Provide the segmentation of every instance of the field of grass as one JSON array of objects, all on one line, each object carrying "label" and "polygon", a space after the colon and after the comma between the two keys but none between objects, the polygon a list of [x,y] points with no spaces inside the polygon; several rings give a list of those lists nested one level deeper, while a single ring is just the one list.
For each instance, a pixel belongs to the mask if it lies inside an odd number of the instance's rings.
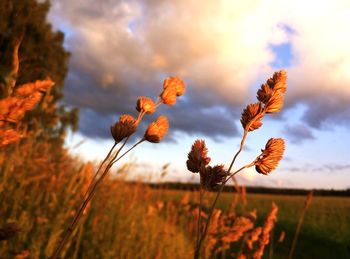
[{"label": "field of grass", "polygon": [[[311,207],[306,213],[297,244],[294,258],[350,258],[350,197],[333,197],[317,196],[312,199]],[[236,210],[237,214],[256,209],[258,213],[258,222],[262,223],[271,206],[271,202],[275,202],[279,207],[278,218],[274,231],[274,238],[277,240],[281,231],[286,231],[285,240],[281,243],[273,242],[273,258],[287,258],[298,221],[303,209],[306,197],[297,195],[247,194],[247,205],[245,210],[240,202],[237,203]],[[218,203],[218,207],[226,212],[235,199],[235,193],[223,193]],[[166,199],[173,200],[180,199],[185,191],[167,190]],[[196,200],[196,194],[190,192],[192,198]],[[270,248],[267,248],[266,258],[268,258]]]},{"label": "field of grass", "polygon": [[[310,207],[306,214],[299,236],[294,258],[350,258],[350,198],[332,197],[314,197]],[[288,253],[296,226],[303,208],[306,197],[302,196],[266,195],[253,194],[248,196],[247,209],[257,209],[259,214],[263,215],[266,214],[272,201],[273,201],[279,206],[278,219],[274,232],[277,234],[284,230],[287,234],[284,242],[277,245],[274,258],[285,258]],[[224,194],[220,205],[222,208],[227,207],[231,199],[230,194]]]},{"label": "field of grass", "polygon": [[[62,255],[68,258],[192,258],[195,241],[197,192],[165,189],[155,189],[141,183],[128,183],[108,177],[87,209],[78,227],[74,232]],[[0,241],[0,258],[47,258],[52,255],[53,251],[71,220],[82,198],[82,194],[91,178],[92,168],[64,154],[57,161],[45,160],[45,154],[49,152],[49,146],[34,147],[30,146],[26,148],[41,150],[31,154],[24,160],[14,152],[14,156],[7,157],[8,163],[3,163],[0,172],[0,193],[1,209],[0,228],[8,223],[13,223],[21,230],[8,240]],[[326,197],[314,197],[301,229],[294,258],[350,258],[350,198]],[[273,201],[279,206],[278,220],[273,232],[272,244],[265,248],[264,258],[286,258],[288,254],[299,217],[304,208],[305,196],[266,195],[262,194],[247,194],[247,204],[245,209],[236,193],[223,193],[217,206],[226,213],[234,203],[236,215],[245,214],[252,210],[257,209],[257,225],[262,225]],[[276,242],[282,230],[286,231],[286,239],[281,243]],[[118,172],[121,176],[128,167]],[[205,198],[204,207],[210,203]],[[219,258],[225,255],[218,254]],[[229,258],[228,252],[225,258]],[[212,192],[209,196],[214,197]]]},{"label": "field of grass", "polygon": [[[236,185],[237,193],[222,193],[216,208],[212,207],[215,192],[207,192],[216,188],[231,177],[223,166],[210,166],[204,141],[198,139],[191,149],[187,165],[189,170],[201,175],[201,192],[173,190],[165,188],[155,188],[140,182],[126,182],[124,177],[132,167],[125,166],[112,174],[107,174],[112,165],[143,141],[159,143],[167,132],[169,125],[166,116],[161,116],[148,127],[143,138],[124,153],[119,154],[145,114],[153,113],[160,104],[175,104],[177,96],[184,94],[185,86],[180,78],[169,78],[156,104],[148,97],[139,97],[137,102],[138,118],[124,114],[111,130],[115,143],[98,171],[98,165],[81,161],[61,146],[63,138],[56,138],[56,144],[51,141],[39,140],[29,135],[20,141],[22,136],[14,129],[3,131],[12,134],[12,138],[6,135],[1,142],[4,147],[0,152],[0,258],[72,258],[241,258],[287,258],[301,214],[306,213],[293,258],[350,258],[350,198],[314,197],[310,209],[306,212],[305,197],[252,194],[245,195],[244,189]],[[269,90],[279,96],[273,107],[266,104],[263,112],[259,103],[247,107],[242,116],[242,125],[245,131],[241,147],[248,132],[261,126],[257,120],[266,113],[279,111],[283,103],[280,91],[284,92],[286,72],[279,72],[274,77],[279,88]],[[283,139],[272,138],[266,144],[265,151],[251,164],[240,169],[255,165],[260,173],[268,174],[276,167],[283,154],[285,144]],[[21,100],[33,105],[23,105],[11,112],[22,115],[36,104],[30,98]],[[3,106],[12,107],[13,97],[3,100]],[[35,84],[28,84],[24,89],[30,92],[39,87]],[[42,82],[47,88],[52,86],[52,81]],[[112,150],[124,139],[118,150]],[[100,172],[99,176],[94,176],[94,172]],[[279,238],[285,232],[285,239]],[[11,139],[12,145],[7,146]]]}]

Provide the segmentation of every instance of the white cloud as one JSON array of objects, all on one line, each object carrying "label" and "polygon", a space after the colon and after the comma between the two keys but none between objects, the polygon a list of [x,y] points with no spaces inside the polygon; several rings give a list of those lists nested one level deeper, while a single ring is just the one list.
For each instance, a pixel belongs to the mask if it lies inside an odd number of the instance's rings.
[{"label": "white cloud", "polygon": [[51,18],[59,28],[63,23],[70,33],[69,45],[73,53],[73,66],[86,71],[104,86],[116,85],[127,90],[133,84],[139,87],[154,86],[158,88],[160,79],[163,75],[176,74],[184,77],[191,87],[214,90],[226,103],[242,105],[250,94],[249,87],[258,80],[263,81],[272,74],[273,70],[270,65],[275,57],[271,49],[271,44],[291,43],[293,58],[289,72],[289,88],[287,98],[291,105],[303,100],[310,108],[309,115],[304,117],[313,125],[319,125],[319,121],[325,120],[332,115],[328,113],[320,114],[312,108],[312,102],[323,103],[323,106],[318,105],[316,109],[341,110],[344,105],[349,110],[350,96],[350,35],[349,31],[350,17],[350,4],[349,0],[293,1],[265,0],[266,1],[214,0],[135,1],[87,0],[74,1],[66,0],[55,0],[51,13]]}]

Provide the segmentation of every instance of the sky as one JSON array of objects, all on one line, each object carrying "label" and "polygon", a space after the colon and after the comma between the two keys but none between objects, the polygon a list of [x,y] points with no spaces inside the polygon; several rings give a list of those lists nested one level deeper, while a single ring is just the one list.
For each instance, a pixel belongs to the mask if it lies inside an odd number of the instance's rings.
[{"label": "sky", "polygon": [[127,1],[109,0],[53,0],[49,18],[55,29],[63,31],[66,35],[65,46],[71,53],[70,67],[65,86],[63,104],[81,109],[79,132],[68,137],[67,146],[76,154],[87,160],[103,159],[113,143],[109,131],[110,126],[124,113],[136,115],[135,105],[137,97],[144,95],[155,99],[161,91],[163,80],[169,76],[180,76],[186,84],[186,92],[174,106],[160,106],[155,114],[145,118],[134,141],[141,136],[149,123],[161,114],[168,116],[170,123],[169,135],[159,144],[143,143],[123,161],[137,164],[132,173],[144,179],[154,179],[158,177],[163,165],[169,163],[167,180],[198,181],[200,176],[187,171],[185,164],[191,146],[195,139],[205,139],[213,164],[224,164],[228,166],[239,145],[243,130],[239,120],[243,109],[248,104],[256,101],[256,90],[276,71],[284,69],[288,72],[287,91],[285,97],[285,105],[281,113],[264,117],[262,128],[249,134],[245,148],[237,161],[235,169],[254,160],[270,137],[283,137],[286,141],[285,155],[278,168],[268,176],[260,175],[252,168],[241,173],[238,178],[241,184],[272,187],[345,189],[350,187],[349,135],[350,119],[350,2],[346,0],[291,1],[269,0],[260,1],[178,0],[131,0]]}]

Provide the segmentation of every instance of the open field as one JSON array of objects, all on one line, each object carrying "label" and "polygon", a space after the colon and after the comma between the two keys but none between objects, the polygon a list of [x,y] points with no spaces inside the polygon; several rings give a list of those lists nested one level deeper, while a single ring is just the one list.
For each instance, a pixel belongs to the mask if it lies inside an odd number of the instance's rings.
[{"label": "open field", "polygon": [[[313,198],[310,209],[307,211],[298,241],[295,253],[295,258],[350,258],[350,198],[346,197],[319,197],[317,196]],[[278,219],[274,232],[274,237],[278,239],[280,233],[284,230],[286,234],[284,242],[275,245],[273,258],[286,258],[288,254],[294,233],[301,213],[303,209],[306,197],[304,196],[282,195],[260,194],[247,194],[247,205],[245,210],[250,210],[257,209],[258,213],[258,221],[262,222],[273,201],[279,206]],[[225,211],[227,211],[233,201],[236,194],[232,193],[223,193],[218,203],[218,207]],[[183,191],[167,191],[167,199],[178,199],[183,195]],[[244,211],[241,203],[237,203],[236,211],[239,213]]]},{"label": "open field", "polygon": [[[196,226],[194,209],[198,200],[198,192],[161,189],[154,189],[141,183],[126,183],[121,180],[107,179],[84,214],[82,221],[74,233],[64,252],[68,258],[192,258]],[[72,173],[60,173],[50,172],[50,178],[47,174],[32,176],[30,170],[14,175],[4,174],[9,168],[4,167],[0,176],[3,183],[0,190],[1,210],[1,226],[12,221],[21,231],[7,241],[0,241],[0,253],[3,258],[11,258],[22,253],[28,253],[33,258],[46,258],[50,256],[61,235],[68,225],[81,199],[81,194],[86,185],[91,168],[87,166],[78,166],[66,159],[64,163],[60,162],[58,169],[74,170]],[[350,198],[328,197],[314,197],[305,218],[298,241],[294,258],[350,258]],[[247,204],[245,210],[238,195],[233,193],[223,193],[217,206],[226,213],[234,203],[237,215],[257,209],[257,225],[261,225],[273,201],[279,206],[277,225],[273,231],[272,245],[265,248],[264,258],[269,258],[270,253],[275,258],[286,258],[288,254],[297,223],[305,201],[305,196],[268,195],[260,194],[247,194]],[[286,231],[286,239],[281,243],[276,243],[282,230]],[[204,199],[204,206],[209,202]],[[29,164],[21,164],[29,168]]]}]

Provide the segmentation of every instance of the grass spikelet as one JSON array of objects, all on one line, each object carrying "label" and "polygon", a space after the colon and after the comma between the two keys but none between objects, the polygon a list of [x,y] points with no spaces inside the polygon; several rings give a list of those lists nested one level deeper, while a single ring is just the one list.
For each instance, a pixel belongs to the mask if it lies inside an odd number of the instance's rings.
[{"label": "grass spikelet", "polygon": [[244,110],[241,117],[241,123],[243,128],[247,131],[252,131],[257,129],[261,127],[262,125],[261,119],[263,118],[263,114],[261,113],[262,109],[262,107],[260,103],[255,103],[247,106]]},{"label": "grass spikelet", "polygon": [[253,244],[257,241],[258,241],[260,235],[262,231],[262,227],[258,227],[254,229],[250,232],[245,241],[246,244],[248,249],[251,250],[253,249]]},{"label": "grass spikelet", "polygon": [[255,167],[257,172],[261,174],[267,175],[268,174],[277,167],[280,160],[282,159],[285,148],[285,143],[283,139],[279,138],[271,138],[267,143],[264,150],[262,150],[262,154],[258,157],[255,163]]},{"label": "grass spikelet", "polygon": [[269,244],[270,237],[270,233],[272,230],[277,219],[278,206],[274,203],[272,203],[272,206],[270,211],[265,220],[265,222],[262,228],[261,234],[258,241],[258,246],[256,251],[254,252],[253,257],[254,259],[258,259],[262,258],[264,251],[265,246]]},{"label": "grass spikelet", "polygon": [[178,77],[170,77],[166,79],[165,79],[163,83],[163,89],[166,89],[171,88],[175,89],[176,96],[182,96],[185,92],[185,85],[182,79]]},{"label": "grass spikelet", "polygon": [[208,165],[211,159],[206,155],[209,153],[204,140],[197,139],[194,143],[191,148],[191,150],[188,154],[188,159],[186,163],[188,170],[194,173],[198,173],[202,167]]},{"label": "grass spikelet", "polygon": [[45,92],[54,85],[54,82],[50,79],[46,79],[48,80],[38,80],[32,83],[28,83],[18,86],[15,91],[15,95],[18,97],[22,97],[22,98],[32,94],[35,92],[39,91],[40,92]]},{"label": "grass spikelet", "polygon": [[134,133],[136,132],[137,128],[137,122],[135,118],[128,114],[127,114],[120,116],[119,121],[117,122],[110,128],[111,134],[114,139],[116,143],[118,143],[124,139],[129,137]]},{"label": "grass spikelet", "polygon": [[0,147],[2,147],[12,143],[17,142],[24,136],[17,131],[13,129],[8,129],[4,130],[0,128]]},{"label": "grass spikelet", "polygon": [[153,143],[159,143],[165,136],[168,130],[169,126],[169,122],[166,116],[159,116],[156,121],[151,123],[147,129],[144,136],[145,140],[146,140]]},{"label": "grass spikelet", "polygon": [[147,97],[142,96],[137,99],[136,110],[141,113],[151,114],[155,112],[156,108],[156,104],[153,101],[153,100]]}]

